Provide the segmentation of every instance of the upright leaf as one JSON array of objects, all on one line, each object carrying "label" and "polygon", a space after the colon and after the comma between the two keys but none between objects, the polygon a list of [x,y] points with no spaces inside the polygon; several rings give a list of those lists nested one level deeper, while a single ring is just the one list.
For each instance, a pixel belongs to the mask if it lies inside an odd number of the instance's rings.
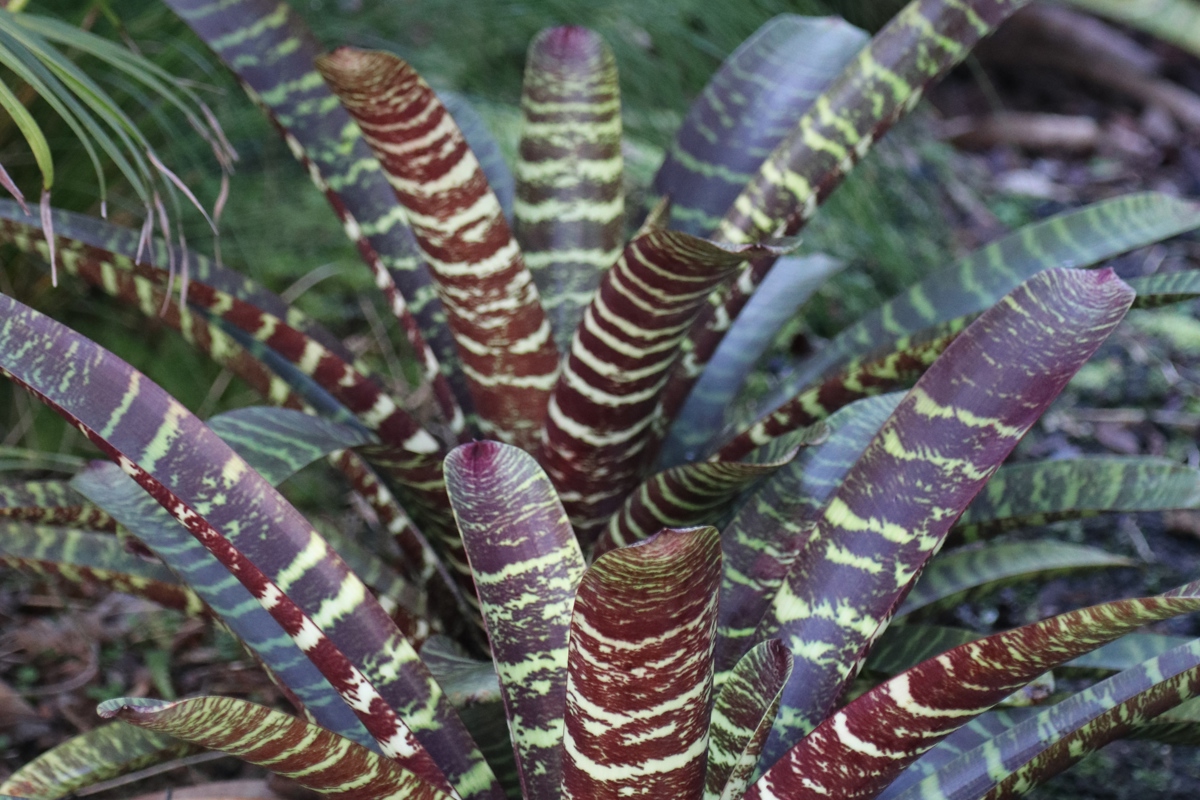
[{"label": "upright leaf", "polygon": [[716,592],[720,578],[720,545],[714,528],[666,531],[639,545],[612,551],[598,558],[584,576],[575,600],[569,648],[566,721],[563,741],[563,799],[574,800],[639,794],[647,797],[696,798],[703,796],[712,674],[712,650],[716,618]]},{"label": "upright leaf", "polygon": [[956,519],[1046,407],[1118,323],[1133,300],[1133,292],[1109,270],[1094,272],[1051,270],[1036,275],[976,320],[925,374],[884,425],[832,497],[757,630],[760,638],[782,637],[797,658],[768,754],[768,763],[824,719],[892,613]]},{"label": "upright leaf", "polygon": [[391,54],[342,48],[317,60],[318,68],[361,129],[382,165],[433,273],[433,280],[458,347],[459,358],[484,433],[533,449],[558,367],[558,357],[537,291],[497,200],[462,135],[430,87],[409,65]]},{"label": "upright leaf", "polygon": [[555,490],[532,456],[516,448],[488,441],[460,446],[446,460],[447,485],[471,565],[501,687],[525,800],[556,800],[561,777],[561,746],[567,679],[567,643],[575,594],[585,570],[584,559]]},{"label": "upright leaf", "polygon": [[621,115],[617,69],[611,50],[599,35],[580,26],[545,29],[529,45],[522,94],[522,130],[518,160],[514,232],[541,296],[560,352],[565,352],[602,275],[620,255],[625,233],[621,143]]}]

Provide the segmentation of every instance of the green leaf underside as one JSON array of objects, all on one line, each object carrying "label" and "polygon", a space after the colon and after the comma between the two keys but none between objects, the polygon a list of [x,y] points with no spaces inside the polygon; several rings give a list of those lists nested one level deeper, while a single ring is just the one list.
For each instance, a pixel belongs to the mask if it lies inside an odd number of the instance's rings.
[{"label": "green leaf underside", "polygon": [[[303,518],[261,477],[172,398],[116,357],[47,318],[7,298],[0,298],[0,346],[4,371],[81,428],[91,441],[113,458],[211,550],[265,606],[344,698],[350,697],[357,714],[388,754],[411,753],[406,759],[421,774],[439,780],[439,763],[464,796],[492,795],[494,784],[465,732],[408,643],[369,592]],[[436,763],[396,714],[397,710],[419,730],[422,742],[437,754]],[[386,666],[374,658],[377,653],[387,653]],[[264,567],[280,578],[281,584],[264,572]],[[269,540],[259,532],[270,526]]]},{"label": "green leaf underside", "polygon": [[625,211],[623,198],[620,101],[616,64],[610,48],[598,34],[579,26],[545,29],[531,42],[526,61],[521,107],[523,124],[516,168],[517,182],[513,230],[540,293],[559,352],[565,352],[603,273],[616,261],[624,242]]},{"label": "green leaf underside", "polygon": [[933,797],[954,800],[977,797],[994,798],[1019,796],[1117,738],[1128,736],[1159,714],[1190,699],[1200,692],[1200,639],[1177,646],[1166,653],[1120,673],[1012,726],[988,741],[959,756],[916,785],[897,795],[904,800]]},{"label": "green leaf underside", "polygon": [[494,661],[480,661],[469,656],[453,639],[440,635],[432,635],[422,646],[420,656],[452,704],[459,709],[480,703],[500,702],[500,687]]},{"label": "green leaf underside", "polygon": [[598,558],[584,576],[574,602],[569,649],[562,792],[563,800],[580,800],[638,794],[649,797],[700,797],[703,792],[716,614],[716,596],[721,566],[719,536],[714,528],[667,531],[636,546],[611,551]]},{"label": "green leaf underside", "polygon": [[784,580],[795,555],[811,532],[815,521],[852,466],[902,399],[900,393],[857,401],[833,415],[826,424],[832,433],[825,442],[806,449],[788,466],[778,472],[751,496],[721,533],[724,564],[721,592],[717,670],[730,670],[751,644],[758,624]]},{"label": "green leaf underside", "polygon": [[120,720],[177,737],[209,749],[220,750],[294,780],[302,787],[345,800],[383,800],[400,797],[416,800],[450,800],[454,797],[396,763],[350,740],[299,719],[242,700],[219,697],[202,697],[171,702],[136,698],[113,699],[100,704],[98,712],[103,718]]},{"label": "green leaf underside", "polygon": [[0,784],[0,794],[13,794],[41,800],[52,800],[108,779],[195,752],[195,746],[164,734],[145,730],[123,723],[117,722],[101,726],[73,737],[24,765]]},{"label": "green leaf underside", "polygon": [[605,276],[574,337],[559,380],[550,401],[539,460],[558,488],[568,513],[585,547],[590,544],[638,481],[664,375],[673,362],[683,334],[710,290],[747,258],[786,251],[794,242],[726,248],[679,232],[651,227],[634,238]]},{"label": "green leaf underside", "polygon": [[1060,575],[1090,569],[1134,566],[1135,562],[1111,554],[1099,549],[1046,540],[1030,542],[996,543],[944,553],[930,563],[896,612],[897,619],[921,610],[943,609],[956,605],[968,595],[974,597],[980,592],[990,592],[1012,583],[1030,584]]},{"label": "green leaf underside", "polygon": [[791,566],[787,578],[757,629],[758,639],[781,637],[797,659],[766,756],[768,764],[824,719],[861,663],[861,658],[957,517],[1070,378],[1117,325],[1133,300],[1133,292],[1109,271],[1048,270],[1032,278],[974,322],[915,385],[881,429],[834,494]]},{"label": "green leaf underside", "polygon": [[717,523],[719,517],[739,494],[757,482],[786,467],[802,449],[825,441],[828,435],[827,426],[819,424],[778,439],[741,461],[732,462],[714,461],[698,462],[677,466],[648,477],[629,495],[621,509],[612,516],[594,549],[597,554],[647,538],[663,528],[690,527]]},{"label": "green leaf underside", "polygon": [[562,737],[567,680],[568,644],[572,606],[586,567],[573,530],[552,485],[532,456],[514,447],[492,442],[478,442],[460,446],[447,457],[445,469],[448,488],[475,581],[511,731],[525,800],[557,800],[562,774]]},{"label": "green leaf underside", "polygon": [[1040,525],[1059,520],[1105,513],[1132,512],[1193,508],[1200,504],[1200,471],[1162,459],[1146,458],[1092,457],[1003,466],[972,502],[957,522],[951,536],[969,541],[1018,527]]},{"label": "green leaf underside", "polygon": [[[453,363],[456,347],[444,327],[444,316],[410,229],[396,213],[395,197],[363,137],[315,71],[313,64],[323,49],[314,36],[287,5],[270,0],[236,0],[232,2],[205,0],[166,0],[168,4],[242,81],[250,96],[264,108],[279,127],[292,153],[306,166],[316,185],[325,195],[383,291],[417,354],[423,354],[426,341],[433,351],[423,358],[427,368],[430,362]],[[467,401],[465,387],[457,386],[458,402]]]},{"label": "green leaf underside", "polygon": [[318,69],[361,129],[392,186],[426,260],[450,330],[458,346],[458,358],[484,434],[530,449],[536,444],[549,393],[557,374],[559,357],[537,291],[498,203],[465,139],[428,84],[408,64],[391,54],[342,48],[317,60]]},{"label": "green leaf underside", "polygon": [[867,41],[867,35],[837,17],[818,18],[789,15],[779,15],[765,23],[727,58],[691,107],[664,162],[655,177],[653,188],[656,194],[671,196],[671,227],[700,236],[710,235],[744,186],[805,111]]},{"label": "green leaf underside", "polygon": [[111,534],[87,532],[73,529],[0,521],[0,564],[25,572],[32,572],[48,577],[55,577],[78,583],[98,583],[117,591],[145,598],[165,607],[181,611],[193,616],[205,613],[204,604],[193,590],[180,584],[165,566],[147,561],[127,552],[120,540]]},{"label": "green leaf underside", "polygon": [[705,789],[705,800],[735,800],[741,796],[749,782],[772,725],[782,690],[790,674],[792,657],[779,640],[769,640],[753,647],[738,663],[725,680],[716,696],[710,724]]},{"label": "green leaf underside", "polygon": [[[885,131],[914,106],[927,86],[965,58],[974,44],[1029,0],[913,0],[882,29],[813,103],[736,198],[718,228],[717,239],[733,242],[757,241],[766,237],[798,234],[822,202]],[[692,327],[684,344],[684,355],[672,373],[663,396],[663,418],[669,422],[676,415],[702,370],[775,261],[768,258],[747,263],[737,278],[714,294]]]},{"label": "green leaf underside", "polygon": [[[1024,280],[1042,270],[1054,267],[1087,267],[1132,250],[1196,228],[1200,223],[1200,209],[1195,204],[1162,194],[1138,193],[1106,200],[1026,226],[986,246],[953,265],[935,271],[909,290],[879,307],[840,334],[779,388],[779,396],[794,395],[817,377],[849,358],[878,349],[881,345],[962,316],[983,311]],[[1141,293],[1154,284],[1136,285],[1143,277],[1130,284]]]},{"label": "green leaf underside", "polygon": [[[114,464],[96,464],[75,478],[74,486],[122,520],[122,524],[149,547],[192,587],[241,641],[252,650],[320,725],[365,745],[375,746],[369,734],[327,681],[275,620],[214,556],[148,494]],[[287,409],[250,408],[229,412],[209,421],[209,428],[238,452],[257,473],[276,486],[298,470],[327,453],[368,441],[361,432]]]},{"label": "green leaf underside", "polygon": [[796,800],[833,796],[848,800],[873,798],[930,747],[1040,674],[1140,626],[1200,609],[1200,584],[1190,584],[1163,596],[1116,601],[1066,614],[972,642],[920,664],[872,690],[829,717],[764,774],[745,796],[749,800],[783,797]]}]

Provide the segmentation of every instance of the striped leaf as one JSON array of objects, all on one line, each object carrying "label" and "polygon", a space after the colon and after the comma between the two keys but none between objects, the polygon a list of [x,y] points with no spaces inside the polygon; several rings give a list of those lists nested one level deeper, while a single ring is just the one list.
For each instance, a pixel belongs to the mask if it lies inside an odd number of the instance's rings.
[{"label": "striped leaf", "polygon": [[522,126],[517,165],[517,201],[515,207],[514,232],[542,298],[558,350],[565,352],[603,274],[619,257],[625,236],[622,172],[620,99],[616,65],[610,48],[597,33],[577,26],[546,29],[533,38],[527,55],[521,102]]},{"label": "striped leaf", "polygon": [[1024,585],[1083,570],[1133,566],[1135,562],[1095,548],[1045,540],[1041,541],[992,543],[988,545],[955,550],[941,555],[930,563],[896,612],[898,618],[917,612],[950,608],[964,601],[967,596],[973,597],[1016,583]]},{"label": "striped leaf", "polygon": [[[364,586],[310,526],[265,480],[172,398],[125,363],[62,326],[8,298],[0,297],[0,367],[82,430],[91,442],[116,461],[199,539],[264,606],[349,703],[388,755],[402,758],[421,774],[444,783],[438,763],[464,797],[492,795],[494,786],[470,740],[414,652]],[[410,719],[421,737],[421,745],[396,712]],[[422,744],[437,755],[435,763]]]},{"label": "striped leaf", "polygon": [[103,702],[97,710],[102,718],[120,720],[210,749],[222,751],[291,779],[301,787],[346,800],[388,800],[399,797],[421,800],[453,800],[454,795],[412,771],[348,739],[298,719],[243,700],[218,697],[202,697],[170,702],[137,698],[124,698]]},{"label": "striped leaf", "polygon": [[783,257],[765,280],[761,291],[757,292],[733,325],[702,374],[673,424],[658,456],[660,465],[671,466],[702,458],[723,429],[727,413],[756,363],[776,339],[781,328],[798,314],[800,308],[821,285],[844,266],[842,262],[821,254]]},{"label": "striped leaf", "polygon": [[[786,797],[796,800],[833,796],[849,800],[875,797],[909,765],[941,739],[1040,674],[1144,624],[1200,610],[1200,585],[1192,584],[1158,597],[1116,601],[1069,613],[963,645],[900,674],[831,715],[763,775],[746,794],[747,800]],[[812,770],[812,764],[822,764],[824,769]]]},{"label": "striped leaf", "polygon": [[571,629],[571,608],[585,569],[584,558],[553,487],[532,456],[517,448],[493,442],[479,442],[460,446],[447,457],[445,470],[449,492],[472,569],[509,722],[525,800],[556,800],[562,775],[561,750],[565,699],[567,690],[568,634]]},{"label": "striped leaf", "polygon": [[[926,86],[958,64],[978,41],[1029,0],[913,0],[859,52],[821,96],[817,98],[785,139],[773,151],[732,204],[718,228],[717,237],[730,242],[747,242],[775,236],[797,234],[821,203],[884,132],[918,102]],[[726,332],[773,264],[773,258],[748,262],[736,279],[714,295],[689,332],[682,358],[664,395],[664,414],[672,420]]]},{"label": "striped leaf", "polygon": [[408,64],[391,54],[342,48],[317,60],[318,68],[363,132],[393,187],[428,264],[458,348],[459,359],[484,433],[532,449],[536,442],[549,394],[558,371],[558,356],[537,292],[498,203],[465,139],[430,87]]},{"label": "striped leaf", "polygon": [[826,88],[867,40],[865,33],[835,17],[819,18],[789,15],[780,15],[766,22],[725,61],[690,108],[653,183],[654,193],[672,197],[671,227],[702,237],[713,233],[735,198],[812,102]]},{"label": "striped leaf", "polygon": [[634,238],[604,278],[575,335],[559,381],[550,402],[539,459],[554,482],[581,541],[587,546],[637,482],[660,390],[683,335],[709,291],[746,258],[783,251],[777,246],[722,247],[689,235],[651,227]]},{"label": "striped leaf", "polygon": [[[323,49],[311,32],[286,4],[268,0],[166,0],[166,5],[176,12],[240,79],[251,98],[261,105],[283,134],[291,152],[304,164],[318,189],[324,193],[388,300],[392,311],[428,371],[440,361],[449,365],[455,358],[455,346],[444,326],[444,317],[411,231],[397,213],[395,198],[374,156],[345,111],[335,101],[313,66]],[[466,401],[465,388],[459,386],[458,401]]]},{"label": "striped leaf", "polygon": [[166,608],[178,610],[192,616],[205,614],[204,604],[194,592],[179,583],[165,566],[142,559],[128,552],[117,537],[110,534],[88,532],[72,529],[22,523],[0,522],[0,565],[50,578],[60,578],[77,583],[96,583],[124,593],[148,599]]},{"label": "striped leaf", "polygon": [[598,558],[582,579],[575,601],[569,646],[566,718],[563,746],[562,798],[569,800],[638,795],[649,797],[694,798],[703,796],[717,596],[721,565],[719,538],[715,528],[678,531],[667,530],[637,546],[612,551]]},{"label": "striped leaf", "polygon": [[[854,356],[870,352],[885,344],[965,315],[983,311],[1023,281],[1042,270],[1054,267],[1087,267],[1124,253],[1200,226],[1200,207],[1192,203],[1156,193],[1138,193],[1106,200],[1026,226],[978,250],[957,263],[934,272],[901,295],[882,305],[839,334],[780,389],[786,395],[797,393],[830,368]],[[1139,295],[1154,284],[1137,287]],[[1161,280],[1164,275],[1133,280]]]},{"label": "striped leaf", "polygon": [[516,180],[506,161],[499,143],[492,134],[487,123],[465,95],[440,90],[438,96],[461,131],[470,149],[478,160],[488,183],[500,204],[505,217],[511,225],[513,219],[516,189]]},{"label": "striped leaf", "polygon": [[781,438],[739,461],[712,460],[676,466],[647,478],[627,497],[623,506],[610,519],[594,548],[596,554],[645,539],[664,528],[691,527],[717,523],[719,518],[742,492],[791,463],[802,449],[825,441],[830,433],[825,425],[819,424]]},{"label": "striped leaf", "polygon": [[897,795],[905,800],[934,797],[955,800],[966,798],[1018,797],[1112,741],[1130,735],[1158,715],[1200,694],[1200,641],[1190,641],[1134,668],[1120,673],[1014,725],[976,748],[965,752],[916,785]]},{"label": "striped leaf", "polygon": [[752,645],[754,632],[786,576],[798,550],[811,533],[823,507],[900,401],[901,395],[890,395],[854,403],[828,419],[831,434],[826,442],[806,449],[787,467],[778,472],[745,503],[722,533],[724,560],[717,655],[717,670],[730,670]]},{"label": "striped leaf", "polygon": [[829,502],[757,630],[758,638],[782,637],[797,658],[767,758],[772,760],[823,720],[860,665],[863,656],[930,557],[938,550],[955,519],[1073,375],[1119,322],[1133,300],[1133,292],[1110,271],[1051,270],[1036,275],[975,321],[924,375],[876,435]]},{"label": "striped leaf", "polygon": [[968,507],[956,524],[951,536],[971,541],[1014,528],[1046,524],[1058,520],[1090,516],[1100,513],[1123,513],[1197,507],[1200,502],[1200,471],[1162,459],[1147,458],[1089,457],[1003,466]]},{"label": "striped leaf", "polygon": [[66,526],[103,531],[115,531],[116,523],[110,516],[71,489],[67,481],[57,480],[42,480],[7,484],[0,484],[0,518],[40,523],[55,526]]},{"label": "striped leaf", "polygon": [[752,648],[737,664],[721,686],[714,703],[709,732],[709,745],[705,784],[705,800],[735,800],[741,797],[750,780],[772,725],[782,690],[790,674],[792,657],[779,640],[768,640]]},{"label": "striped leaf", "polygon": [[95,728],[71,738],[22,766],[0,784],[0,794],[18,795],[39,800],[54,800],[105,780],[195,752],[197,747],[165,734],[145,730],[124,723],[116,722]]}]

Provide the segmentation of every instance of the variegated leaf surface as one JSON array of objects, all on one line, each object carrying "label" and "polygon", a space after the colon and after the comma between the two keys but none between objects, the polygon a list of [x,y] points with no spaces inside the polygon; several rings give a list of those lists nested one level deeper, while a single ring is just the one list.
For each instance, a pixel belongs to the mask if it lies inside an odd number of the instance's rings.
[{"label": "variegated leaf surface", "polygon": [[71,489],[67,481],[59,480],[42,480],[0,484],[0,518],[38,523],[55,526],[66,526],[101,531],[115,531],[116,523],[110,516]]},{"label": "variegated leaf surface", "polygon": [[796,553],[810,534],[821,510],[902,398],[900,394],[861,400],[834,414],[827,423],[831,433],[826,442],[806,449],[787,467],[778,472],[750,497],[722,532],[722,548],[724,556],[716,662],[718,671],[730,670],[752,645],[755,630],[785,578]]},{"label": "variegated leaf surface", "polygon": [[780,695],[791,671],[792,658],[786,647],[777,640],[769,640],[754,646],[738,663],[728,675],[717,694],[711,716],[704,800],[736,800],[741,797],[749,783],[770,730],[779,703]]},{"label": "variegated leaf surface", "polygon": [[[424,366],[428,378],[437,372],[438,362],[453,363],[456,347],[444,326],[444,317],[411,231],[397,212],[395,199],[377,161],[348,115],[334,100],[313,66],[322,49],[316,38],[286,4],[268,0],[167,0],[167,4],[235,73],[252,99],[261,105],[281,131],[291,151],[307,169],[314,183],[325,195],[386,296],[393,312]],[[455,416],[451,397],[438,390],[439,401],[451,420]],[[464,387],[459,387],[458,402],[468,401]]]},{"label": "variegated leaf surface", "polygon": [[622,179],[621,114],[616,62],[609,47],[598,34],[581,27],[562,27],[543,30],[533,39],[527,54],[521,101],[522,129],[516,168],[517,188],[513,230],[537,286],[559,351],[565,352],[603,274],[619,257],[625,238],[625,215]]},{"label": "variegated leaf surface", "polygon": [[722,341],[673,423],[658,455],[659,465],[667,467],[698,460],[706,453],[725,427],[727,413],[757,362],[775,340],[781,328],[799,313],[800,308],[821,285],[844,266],[843,262],[822,254],[787,256],[780,259]]},{"label": "variegated leaf surface", "polygon": [[835,17],[816,18],[787,14],[771,18],[725,60],[688,112],[653,183],[654,193],[671,197],[671,227],[702,237],[716,231],[723,214],[808,107],[864,45],[868,37],[860,30]]},{"label": "variegated leaf surface", "polygon": [[747,800],[766,800],[777,797],[795,800],[833,796],[849,800],[874,798],[912,762],[946,736],[1040,674],[1140,626],[1200,609],[1200,585],[1190,584],[1174,592],[1155,597],[1116,601],[1066,614],[972,642],[920,664],[872,690],[830,716],[762,775],[746,794]]},{"label": "variegated leaf surface", "polygon": [[722,247],[690,235],[651,227],[634,237],[605,276],[574,337],[550,403],[539,460],[551,477],[584,546],[590,544],[607,520],[637,483],[660,391],[681,339],[710,290],[747,258],[766,253],[781,253],[789,244]]},{"label": "variegated leaf surface", "polygon": [[620,510],[613,514],[594,547],[595,555],[645,539],[664,528],[676,528],[715,524],[739,494],[791,463],[802,449],[825,442],[829,434],[827,426],[819,424],[778,439],[739,461],[710,460],[672,467],[647,478],[628,496]]},{"label": "variegated leaf surface", "polygon": [[668,531],[635,546],[614,550],[599,557],[584,576],[577,593],[571,622],[563,760],[562,798],[569,800],[635,795],[670,798],[698,798],[703,795],[712,676],[712,654],[721,563],[719,536],[714,528]]},{"label": "variegated leaf surface", "polygon": [[1090,516],[1100,513],[1121,513],[1193,508],[1200,504],[1200,471],[1165,459],[1108,457],[1088,457],[1003,466],[959,518],[950,537],[969,541],[1013,528],[1046,524],[1057,520]]},{"label": "variegated leaf surface", "polygon": [[[75,478],[74,484],[81,492],[112,513],[204,599],[233,634],[249,648],[302,705],[313,720],[331,730],[367,745],[373,745],[369,735],[331,686],[281,627],[256,601],[253,595],[232,577],[220,561],[173,519],[171,515],[114,464],[95,464]],[[251,408],[229,412],[211,420],[208,426],[246,459],[249,466],[272,484],[279,484],[301,468],[329,452],[370,440],[360,431],[286,409]]]},{"label": "variegated leaf surface", "polygon": [[[444,784],[439,764],[463,796],[490,796],[498,791],[462,726],[406,640],[363,585],[294,508],[227,446],[174,399],[113,355],[48,318],[6,297],[0,297],[0,357],[4,371],[81,429],[90,441],[111,457],[192,532],[263,605],[347,701],[387,754],[403,759],[422,775]],[[397,710],[420,732],[420,744]],[[436,763],[424,746],[437,753]]]},{"label": "variegated leaf surface", "polygon": [[356,122],[379,159],[427,261],[458,348],[459,359],[483,432],[530,450],[536,443],[547,400],[558,370],[558,354],[536,288],[498,203],[465,139],[428,84],[407,63],[388,53],[342,48],[317,60],[319,70]]},{"label": "variegated leaf surface", "polygon": [[1110,271],[1047,270],[1030,279],[973,323],[926,372],[873,439],[832,497],[798,554],[756,633],[759,638],[782,637],[797,658],[767,755],[768,763],[824,719],[894,610],[958,516],[1071,377],[1117,325],[1133,301],[1133,292]]},{"label": "variegated leaf surface", "polygon": [[567,680],[568,644],[572,606],[586,567],[570,523],[549,480],[532,456],[515,447],[484,441],[460,446],[447,457],[445,468],[448,490],[472,569],[512,735],[525,800],[557,800],[562,775],[561,748]]},{"label": "variegated leaf surface", "polygon": [[501,206],[502,212],[511,225],[513,219],[516,188],[516,179],[509,167],[499,143],[489,129],[488,124],[467,96],[447,91],[439,91],[438,96],[454,120],[480,164],[488,183]]},{"label": "variegated leaf surface", "polygon": [[922,610],[943,609],[959,604],[968,596],[975,597],[981,592],[991,592],[1013,583],[1028,585],[1060,575],[1094,569],[1135,566],[1135,562],[1095,548],[1047,540],[1042,541],[990,543],[980,547],[961,548],[941,555],[929,564],[897,610],[896,617],[902,617]]},{"label": "variegated leaf surface", "polygon": [[1022,721],[948,763],[916,785],[896,796],[904,800],[985,798],[992,799],[1018,797],[1112,741],[1130,735],[1158,715],[1200,694],[1200,641],[1192,641],[1075,694],[1052,707]]},{"label": "variegated leaf surface", "polygon": [[[958,64],[979,40],[1029,0],[913,0],[863,48],[824,92],[813,103],[736,198],[718,228],[717,237],[729,242],[749,242],[775,236],[797,234],[823,201],[883,133],[918,102],[926,86]],[[698,317],[684,344],[684,354],[664,396],[664,415],[672,420],[726,332],[773,264],[773,258],[748,262],[735,280],[714,295]]]},{"label": "variegated leaf surface", "polygon": [[389,800],[400,797],[416,800],[453,800],[454,795],[399,764],[337,734],[285,714],[236,698],[202,697],[175,701],[123,698],[101,703],[97,712],[106,719],[116,719],[187,741],[205,748],[222,751],[291,779],[302,787],[342,800]]},{"label": "variegated leaf surface", "polygon": [[[955,264],[934,271],[916,285],[879,307],[839,334],[826,348],[803,364],[798,372],[788,377],[779,392],[784,396],[794,395],[837,364],[933,326],[969,314],[981,312],[1036,272],[1053,267],[1085,268],[1124,253],[1200,226],[1200,207],[1193,203],[1157,193],[1136,193],[1098,202],[1024,227],[980,249]],[[1167,295],[1166,285],[1134,286],[1140,295],[1153,287]],[[1150,276],[1150,280],[1160,280],[1166,276]]]},{"label": "variegated leaf surface", "polygon": [[38,800],[54,800],[96,783],[168,760],[188,755],[198,750],[195,746],[165,734],[146,730],[120,722],[114,722],[74,736],[22,766],[0,784],[0,794],[15,794]]},{"label": "variegated leaf surface", "polygon": [[78,583],[97,583],[117,591],[145,598],[168,608],[178,610],[193,616],[205,613],[204,604],[192,590],[180,584],[165,566],[145,560],[128,552],[117,537],[110,534],[89,532],[68,528],[0,521],[0,564],[24,572],[30,572],[51,578],[59,578]]}]

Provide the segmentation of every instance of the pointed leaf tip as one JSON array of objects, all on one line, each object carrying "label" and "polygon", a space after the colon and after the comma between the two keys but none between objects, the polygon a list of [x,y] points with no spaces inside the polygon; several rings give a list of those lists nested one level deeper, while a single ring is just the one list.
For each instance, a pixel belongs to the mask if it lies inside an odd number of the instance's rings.
[{"label": "pointed leaf tip", "polygon": [[578,26],[562,26],[544,30],[534,39],[529,50],[535,68],[543,70],[553,70],[564,63],[575,65],[582,61],[595,60],[603,60],[607,53],[607,48],[602,38],[590,29]]}]

